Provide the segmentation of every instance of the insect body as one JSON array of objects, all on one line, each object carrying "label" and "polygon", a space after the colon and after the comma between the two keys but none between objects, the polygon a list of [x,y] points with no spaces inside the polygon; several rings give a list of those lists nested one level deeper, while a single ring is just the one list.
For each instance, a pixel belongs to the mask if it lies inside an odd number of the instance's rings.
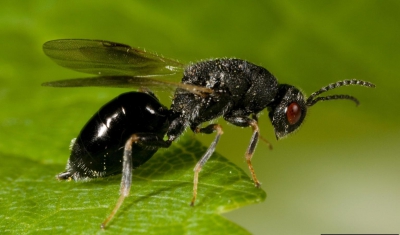
[{"label": "insect body", "polygon": [[[359,80],[345,80],[330,84],[313,93],[307,99],[296,87],[285,84],[279,84],[276,78],[264,68],[240,59],[219,59],[200,62],[186,67],[177,61],[169,59],[122,44],[112,42],[96,40],[77,40],[58,40],[46,42],[43,46],[44,52],[51,58],[60,65],[71,69],[97,75],[93,78],[71,79],[45,83],[42,85],[58,87],[102,86],[115,87],[146,87],[156,89],[174,88],[175,92],[171,107],[167,113],[163,107],[160,112],[160,126],[151,120],[153,130],[147,129],[140,133],[135,129],[126,131],[122,123],[112,132],[125,131],[126,135],[115,143],[124,149],[123,154],[122,170],[121,195],[111,215],[103,222],[102,227],[106,225],[114,215],[129,192],[131,181],[132,162],[136,157],[134,150],[138,147],[143,151],[144,160],[139,160],[140,164],[145,162],[160,147],[167,147],[182,134],[187,127],[196,133],[204,133],[208,134],[216,132],[215,138],[194,169],[193,197],[191,202],[193,206],[196,199],[197,193],[198,176],[201,169],[213,153],[223,132],[220,124],[211,124],[202,128],[203,123],[221,116],[231,124],[241,127],[251,127],[253,132],[245,157],[255,185],[260,186],[251,163],[252,157],[259,138],[259,132],[257,114],[264,109],[268,110],[270,119],[275,131],[276,138],[279,139],[298,129],[305,117],[309,107],[320,101],[339,99],[347,99],[359,103],[353,96],[345,95],[318,96],[324,92],[344,85],[358,85],[368,87],[375,87],[372,83]],[[179,83],[171,80],[179,71],[183,71],[183,77]],[[136,105],[134,111],[143,109],[144,103],[131,100]],[[67,172],[59,175],[62,179],[70,177],[67,164]],[[145,123],[139,115],[133,122]],[[96,154],[92,157],[102,159],[102,154]],[[84,158],[76,154],[75,159]],[[103,175],[92,175],[88,177],[98,177]],[[162,107],[156,100],[156,106]],[[85,167],[91,167],[86,161]],[[90,141],[90,137],[82,141]],[[162,139],[165,133],[166,139]],[[105,141],[104,146],[109,142]]]}]

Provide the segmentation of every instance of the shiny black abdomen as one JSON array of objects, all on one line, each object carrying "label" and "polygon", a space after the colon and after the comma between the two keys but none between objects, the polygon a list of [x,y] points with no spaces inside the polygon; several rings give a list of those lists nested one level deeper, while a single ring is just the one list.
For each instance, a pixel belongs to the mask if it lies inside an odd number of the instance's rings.
[{"label": "shiny black abdomen", "polygon": [[[122,160],[125,143],[132,134],[139,133],[152,133],[161,139],[166,133],[169,125],[168,118],[168,109],[163,106],[155,97],[146,93],[136,92],[129,92],[120,95],[102,107],[88,122],[83,128],[78,136],[72,146],[70,158],[66,168],[66,172],[59,174],[60,179],[70,178],[78,179],[102,177],[120,173],[122,169]],[[133,169],[143,164],[159,149],[155,147],[142,146],[133,144],[132,148],[133,164]]]}]

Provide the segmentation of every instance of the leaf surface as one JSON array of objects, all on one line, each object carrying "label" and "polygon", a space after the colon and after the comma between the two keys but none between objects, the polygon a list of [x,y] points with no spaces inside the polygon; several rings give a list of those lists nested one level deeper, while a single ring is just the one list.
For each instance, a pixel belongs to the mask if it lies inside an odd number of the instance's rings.
[{"label": "leaf surface", "polygon": [[[169,149],[161,150],[148,162],[134,171],[131,193],[105,232],[112,234],[128,233],[139,234],[210,234],[214,233],[229,234],[249,234],[246,230],[222,217],[219,214],[247,205],[263,201],[266,196],[265,192],[254,187],[253,183],[247,174],[218,154],[213,155],[200,174],[198,197],[194,207],[189,206],[192,195],[193,167],[204,152],[206,148],[193,138],[187,137],[174,144]],[[0,161],[4,163],[0,165],[0,189],[0,231],[12,233],[40,233],[45,232],[52,233],[61,232],[66,234],[101,233],[100,224],[111,211],[118,197],[120,175],[86,182],[62,182],[55,179],[54,175],[63,170],[63,165],[57,164],[45,164],[22,157],[0,153]]]}]

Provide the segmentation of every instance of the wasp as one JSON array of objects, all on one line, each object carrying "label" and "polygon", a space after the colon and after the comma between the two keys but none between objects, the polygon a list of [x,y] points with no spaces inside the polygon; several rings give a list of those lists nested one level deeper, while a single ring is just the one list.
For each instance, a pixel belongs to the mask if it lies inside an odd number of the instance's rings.
[{"label": "wasp", "polygon": [[[195,133],[216,134],[214,139],[194,168],[193,195],[190,205],[194,205],[196,199],[199,174],[202,168],[214,152],[223,132],[221,124],[201,125],[206,122],[222,116],[227,122],[239,127],[250,127],[252,132],[245,158],[256,188],[260,185],[251,162],[260,134],[258,123],[258,114],[266,109],[277,139],[281,139],[299,128],[306,116],[308,108],[321,101],[344,99],[360,104],[355,97],[346,94],[321,96],[324,92],[343,86],[354,85],[372,88],[376,86],[369,82],[355,79],[338,81],[323,87],[306,98],[300,90],[290,84],[282,84],[266,69],[244,60],[232,58],[214,59],[186,65],[178,61],[123,44],[101,40],[66,39],[46,42],[43,46],[44,53],[58,64],[69,69],[94,75],[94,77],[63,80],[43,83],[44,86],[59,87],[84,87],[88,86],[138,88],[142,92],[130,92],[122,94],[105,105],[89,120],[71,146],[71,154],[64,172],[57,175],[58,179],[63,180],[67,179],[82,180],[107,176],[122,173],[120,196],[112,212],[100,226],[104,228],[116,213],[129,193],[132,181],[132,169],[144,164],[160,148],[168,148],[188,127]],[[174,89],[174,95],[169,109],[162,105],[151,90]],[[180,83],[173,79],[177,76],[182,76]]]}]

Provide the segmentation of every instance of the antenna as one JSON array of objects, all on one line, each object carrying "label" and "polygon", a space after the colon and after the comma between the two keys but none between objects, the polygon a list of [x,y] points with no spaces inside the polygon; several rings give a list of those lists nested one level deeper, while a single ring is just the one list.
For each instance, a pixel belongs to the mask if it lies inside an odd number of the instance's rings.
[{"label": "antenna", "polygon": [[344,80],[336,82],[337,83],[332,83],[311,94],[307,100],[306,103],[307,106],[311,106],[320,101],[324,101],[336,99],[346,99],[354,101],[357,105],[359,105],[359,101],[354,97],[349,95],[333,95],[329,96],[317,97],[319,95],[330,90],[343,86],[356,85],[373,88],[375,87],[375,85],[369,82],[364,81],[355,79],[347,79],[349,80]]}]

